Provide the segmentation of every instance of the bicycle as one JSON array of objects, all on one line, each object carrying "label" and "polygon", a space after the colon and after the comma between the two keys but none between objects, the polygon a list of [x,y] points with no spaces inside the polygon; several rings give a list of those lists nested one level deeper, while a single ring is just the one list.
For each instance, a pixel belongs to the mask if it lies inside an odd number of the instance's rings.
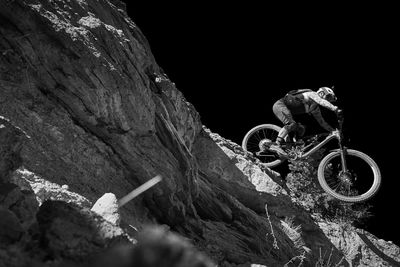
[{"label": "bicycle", "polygon": [[356,150],[345,147],[342,128],[344,119],[343,116],[338,116],[338,126],[336,130],[326,134],[320,134],[302,138],[297,141],[292,136],[287,136],[285,142],[282,146],[287,155],[279,155],[275,152],[269,150],[269,147],[276,138],[281,127],[271,124],[263,124],[255,127],[248,131],[243,140],[242,145],[243,149],[251,153],[268,167],[272,168],[277,166],[289,159],[294,160],[298,160],[306,158],[312,155],[332,140],[337,139],[339,148],[333,150],[322,159],[318,166],[318,181],[324,191],[330,195],[340,200],[347,202],[357,202],[364,201],[371,198],[378,190],[381,184],[381,174],[378,166],[374,160],[364,153]]}]

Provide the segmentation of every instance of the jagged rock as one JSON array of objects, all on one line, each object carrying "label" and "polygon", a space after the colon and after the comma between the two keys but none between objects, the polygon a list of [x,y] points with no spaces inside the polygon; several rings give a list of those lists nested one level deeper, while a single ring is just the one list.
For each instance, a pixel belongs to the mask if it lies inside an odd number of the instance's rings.
[{"label": "jagged rock", "polygon": [[84,195],[92,202],[111,188],[118,197],[125,195],[133,189],[157,174],[161,174],[165,179],[153,193],[153,198],[147,193],[149,201],[156,201],[150,214],[142,204],[132,203],[123,208],[130,210],[125,214],[136,220],[130,213],[148,214],[151,221],[154,214],[172,224],[178,224],[192,208],[191,199],[196,193],[196,164],[189,151],[201,127],[198,114],[156,64],[146,40],[138,28],[114,2],[107,1],[95,2],[91,1],[51,2],[40,1],[28,2],[2,1],[0,15],[2,21],[0,47],[8,52],[0,58],[1,76],[0,114],[6,114],[31,136],[21,153],[25,168],[45,179],[58,184],[68,184],[71,191]]},{"label": "jagged rock", "polygon": [[389,242],[379,239],[366,231],[349,226],[344,226],[337,223],[329,223],[320,221],[319,225],[321,228],[330,239],[336,247],[343,251],[347,260],[354,266],[400,266],[400,248],[389,241]]},{"label": "jagged rock", "polygon": [[64,201],[68,203],[72,202],[80,206],[88,208],[92,205],[90,201],[86,198],[74,192],[69,191],[69,187],[65,185],[61,186],[55,183],[50,182],[24,168],[20,168],[14,172],[12,179],[13,183],[18,183],[20,187],[28,188],[33,191],[37,201],[40,205],[47,200],[57,200]]},{"label": "jagged rock", "polygon": [[[283,194],[288,194],[281,186],[285,186],[281,176],[278,172],[272,170],[262,164],[259,160],[249,153],[243,150],[242,147],[235,143],[222,137],[216,133],[211,132],[211,130],[203,127],[205,131],[212,139],[247,177],[253,185],[255,185],[257,190],[260,191],[270,193],[274,195]],[[253,164],[248,164],[249,160],[253,162]]]},{"label": "jagged rock", "polygon": [[87,209],[83,209],[73,204],[60,201],[45,201],[41,206],[37,215],[37,219],[41,235],[42,240],[52,257],[75,260],[79,262],[94,254],[98,253],[109,247],[120,244],[129,244],[132,243],[122,229],[106,221],[101,217],[95,213]]},{"label": "jagged rock", "polygon": [[118,204],[118,200],[114,194],[110,193],[106,193],[100,198],[99,198],[93,206],[91,210],[95,212],[101,216],[106,220],[114,224],[118,225],[120,221],[119,208]]}]

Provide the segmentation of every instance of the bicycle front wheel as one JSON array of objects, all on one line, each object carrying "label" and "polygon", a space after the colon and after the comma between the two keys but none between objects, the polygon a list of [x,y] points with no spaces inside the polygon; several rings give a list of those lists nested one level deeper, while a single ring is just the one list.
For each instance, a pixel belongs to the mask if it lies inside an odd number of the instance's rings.
[{"label": "bicycle front wheel", "polygon": [[271,142],[275,141],[281,128],[281,127],[271,124],[263,124],[255,127],[250,130],[245,136],[242,142],[242,148],[247,151],[252,153],[255,156],[268,167],[274,167],[282,163],[285,160],[280,158],[274,152],[266,151],[261,154],[257,155],[256,153],[260,151],[263,142]]},{"label": "bicycle front wheel", "polygon": [[321,186],[328,194],[340,200],[348,202],[357,202],[364,201],[372,197],[379,189],[381,182],[381,173],[375,161],[367,155],[357,150],[347,149],[345,153],[346,171],[343,171],[342,164],[341,152],[340,150],[332,152],[325,157],[323,159],[319,165],[318,172],[318,179]]}]

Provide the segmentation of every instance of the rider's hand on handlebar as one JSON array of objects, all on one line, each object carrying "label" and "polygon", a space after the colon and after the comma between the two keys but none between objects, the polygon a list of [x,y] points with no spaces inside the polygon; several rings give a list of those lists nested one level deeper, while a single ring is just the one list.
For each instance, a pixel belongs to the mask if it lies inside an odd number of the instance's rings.
[{"label": "rider's hand on handlebar", "polygon": [[337,135],[339,132],[339,130],[337,129],[334,130],[330,133],[333,135]]},{"label": "rider's hand on handlebar", "polygon": [[343,110],[339,108],[338,107],[335,111],[335,112],[338,117],[342,117],[343,115]]}]

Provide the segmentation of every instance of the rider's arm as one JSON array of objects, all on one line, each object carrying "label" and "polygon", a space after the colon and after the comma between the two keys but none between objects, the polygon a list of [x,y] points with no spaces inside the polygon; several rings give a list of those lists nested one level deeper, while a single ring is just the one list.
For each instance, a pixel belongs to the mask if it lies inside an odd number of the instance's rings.
[{"label": "rider's arm", "polygon": [[334,128],[327,123],[324,119],[321,113],[321,112],[320,108],[316,107],[311,113],[316,120],[322,128],[323,128],[327,131],[332,132],[330,131],[334,131]]},{"label": "rider's arm", "polygon": [[332,111],[336,111],[338,108],[338,107],[332,104],[328,101],[322,98],[315,92],[308,92],[304,93],[305,97],[310,99],[317,103],[317,104],[326,108],[327,108]]}]

